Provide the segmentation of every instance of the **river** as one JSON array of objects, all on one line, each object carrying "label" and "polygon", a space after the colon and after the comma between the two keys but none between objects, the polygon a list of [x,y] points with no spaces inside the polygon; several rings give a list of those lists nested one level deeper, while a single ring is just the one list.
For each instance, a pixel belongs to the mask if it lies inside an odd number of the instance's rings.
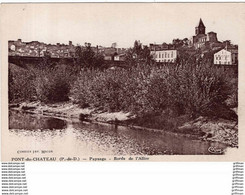
[{"label": "river", "polygon": [[58,155],[74,155],[78,156],[101,155],[99,156],[108,155],[168,155],[172,154],[199,155],[210,154],[208,150],[210,146],[223,149],[227,146],[223,144],[198,140],[185,136],[172,133],[156,132],[146,130],[132,129],[128,127],[105,124],[86,123],[77,121],[63,120],[54,118],[14,111],[9,111],[9,131],[7,139],[10,152],[14,153],[19,150],[47,150],[51,150]]}]

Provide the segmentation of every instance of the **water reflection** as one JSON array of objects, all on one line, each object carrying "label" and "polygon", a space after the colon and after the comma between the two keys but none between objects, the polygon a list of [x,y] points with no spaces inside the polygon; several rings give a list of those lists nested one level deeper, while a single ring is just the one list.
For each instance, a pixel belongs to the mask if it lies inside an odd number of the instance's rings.
[{"label": "water reflection", "polygon": [[223,149],[227,146],[219,143],[206,142],[198,140],[194,140],[185,136],[182,136],[170,133],[154,132],[143,130],[134,130],[126,127],[109,125],[92,124],[68,122],[59,119],[39,116],[19,112],[10,112],[9,123],[10,142],[16,145],[16,148],[23,147],[23,148],[37,146],[54,150],[54,152],[58,151],[62,154],[75,155],[138,155],[152,155],[175,154],[209,154],[208,149],[211,146]]},{"label": "water reflection", "polygon": [[49,117],[45,117],[28,113],[16,111],[10,111],[9,114],[9,128],[12,129],[17,129],[36,130],[48,130],[61,129],[65,129],[67,125],[66,121],[60,119]]}]

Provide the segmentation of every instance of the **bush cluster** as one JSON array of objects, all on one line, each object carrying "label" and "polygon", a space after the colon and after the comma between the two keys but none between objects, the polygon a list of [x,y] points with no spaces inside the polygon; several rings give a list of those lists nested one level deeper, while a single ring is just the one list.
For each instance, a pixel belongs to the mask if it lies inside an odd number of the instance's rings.
[{"label": "bush cluster", "polygon": [[228,79],[230,78],[224,70],[214,66],[206,64],[187,64],[178,66],[166,65],[160,67],[154,66],[138,66],[130,69],[108,70],[103,71],[93,70],[81,72],[74,84],[71,91],[71,95],[75,101],[83,107],[88,106],[96,107],[108,111],[119,111],[121,110],[133,112],[139,115],[159,114],[168,111],[173,114],[179,115],[184,114],[188,114],[194,117],[201,115],[205,115],[210,116],[217,115],[217,107],[225,106],[225,101],[232,92],[231,84]]},{"label": "bush cluster", "polygon": [[16,70],[13,68],[9,68],[8,71],[8,84],[9,82],[8,89],[8,96],[9,102],[16,102],[28,100],[34,99],[32,98],[35,97],[36,93],[35,89],[33,85],[33,77],[30,73],[30,72],[20,68],[20,70]]},{"label": "bush cluster", "polygon": [[21,69],[14,73],[10,68],[9,71],[9,101],[12,102],[39,100],[46,103],[53,103],[58,102],[65,101],[69,100],[69,94],[71,86],[72,80],[73,82],[75,76],[71,70],[69,66],[59,65],[55,66],[36,66],[38,67],[29,66],[28,69]]},{"label": "bush cluster", "polygon": [[90,106],[105,111],[113,112],[118,111],[128,111],[141,117],[146,116],[167,114],[177,116],[187,114],[194,118],[200,116],[221,116],[226,114],[228,104],[232,107],[237,107],[237,77],[230,72],[207,63],[190,63],[174,65],[172,64],[166,64],[161,66],[151,65],[142,65],[134,66],[129,69],[88,69],[78,72],[74,72],[72,67],[67,65],[60,65],[35,68],[29,68],[28,70],[16,72],[9,71],[9,98],[10,102],[36,99],[46,103],[52,103],[66,101],[70,98],[82,107],[86,107]]},{"label": "bush cluster", "polygon": [[51,102],[55,102],[68,101],[69,99],[69,95],[71,83],[71,76],[70,71],[67,70],[66,66],[56,66],[52,68],[33,69],[32,71],[35,75],[34,85],[36,90],[37,95],[37,99],[41,101],[46,103]]}]

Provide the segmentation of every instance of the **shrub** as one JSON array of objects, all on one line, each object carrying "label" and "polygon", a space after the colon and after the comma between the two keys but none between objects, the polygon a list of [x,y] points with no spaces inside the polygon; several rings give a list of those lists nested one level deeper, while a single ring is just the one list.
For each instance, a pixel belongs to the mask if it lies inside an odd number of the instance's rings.
[{"label": "shrub", "polygon": [[87,70],[89,71],[82,72],[75,83],[71,93],[74,100],[78,103],[83,107],[89,104],[90,105],[95,107],[102,108],[109,111],[118,111],[123,109],[122,98],[123,92],[122,94],[123,86],[123,80],[122,80],[124,72],[118,72],[111,70],[102,71],[94,70]]},{"label": "shrub", "polygon": [[198,65],[194,64],[166,65],[160,67],[154,66],[139,66],[128,69],[108,70],[102,71],[96,70],[92,70],[81,72],[78,78],[72,87],[71,94],[74,100],[82,106],[88,105],[108,111],[130,111],[140,116],[152,114],[159,115],[167,110],[178,115],[187,114],[193,117],[201,115],[212,116],[219,115],[217,108],[221,106],[225,106],[225,101],[232,92],[231,87],[231,83],[229,80],[230,75],[221,68],[206,64],[199,63]]},{"label": "shrub", "polygon": [[8,90],[9,102],[16,102],[33,99],[36,95],[35,89],[33,83],[33,77],[29,72],[22,68],[20,68],[12,64],[9,65],[8,78]]},{"label": "shrub", "polygon": [[182,105],[185,110],[184,112],[189,114],[195,117],[199,115],[216,115],[218,114],[214,108],[218,105],[223,105],[228,96],[230,92],[230,85],[228,79],[229,77],[225,73],[223,69],[207,64],[202,64],[198,65],[193,64],[189,65],[185,65],[175,68],[171,75],[170,74],[169,81],[171,90],[171,98],[172,96],[174,101],[173,104]]},{"label": "shrub", "polygon": [[177,116],[185,114],[194,117],[202,116],[217,117],[228,117],[232,115],[227,106],[232,107],[236,107],[238,102],[237,93],[238,89],[237,76],[231,71],[226,71],[221,68],[199,60],[198,62],[190,61],[184,63],[180,62],[176,65],[166,64],[162,66],[146,65],[142,65],[134,66],[129,69],[104,70],[96,69],[86,69],[78,72],[70,66],[61,65],[51,66],[41,66],[38,68],[28,68],[28,70],[21,69],[17,71],[9,70],[9,101],[22,100],[31,100],[35,95],[38,100],[44,102],[56,102],[69,100],[69,96],[82,107],[91,106],[106,111],[129,111],[141,117],[154,115],[163,116],[163,113]]},{"label": "shrub", "polygon": [[51,102],[57,102],[70,100],[69,99],[68,95],[70,91],[70,86],[72,81],[70,71],[64,66],[56,66],[52,68],[48,67],[40,68],[35,68],[31,70],[32,74],[36,75],[35,76],[34,84],[38,100],[39,100],[46,103]]}]

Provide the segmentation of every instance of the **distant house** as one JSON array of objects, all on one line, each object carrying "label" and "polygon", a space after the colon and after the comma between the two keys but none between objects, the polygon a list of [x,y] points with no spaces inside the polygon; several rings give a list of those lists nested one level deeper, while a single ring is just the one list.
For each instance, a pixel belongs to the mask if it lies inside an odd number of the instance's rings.
[{"label": "distant house", "polygon": [[223,49],[219,51],[214,54],[214,64],[227,65],[237,65],[238,61],[238,50],[233,48],[231,49],[226,48],[224,49]]},{"label": "distant house", "polygon": [[178,53],[177,50],[162,50],[160,51],[151,51],[151,55],[152,55],[154,60],[157,62],[172,62],[172,63],[176,61]]},{"label": "distant house", "polygon": [[104,55],[104,60],[108,61],[112,61],[113,60],[113,56],[111,55]]},{"label": "distant house", "polygon": [[164,43],[160,44],[151,44],[153,43],[149,44],[149,49],[152,51],[158,51],[171,49],[175,49],[173,45],[171,44]]},{"label": "distant house", "polygon": [[63,57],[67,58],[74,57],[75,53],[75,47],[70,40],[68,45],[57,43],[56,45],[48,44],[42,42],[34,41],[28,42],[24,42],[23,43],[21,39],[16,40],[18,41],[8,41],[9,54],[7,55],[12,56],[19,56],[38,57],[42,57],[46,54],[49,53],[51,57],[56,58],[63,58]]},{"label": "distant house", "polygon": [[120,55],[115,55],[114,57],[114,61],[125,61],[126,59],[126,54],[118,54]]}]

